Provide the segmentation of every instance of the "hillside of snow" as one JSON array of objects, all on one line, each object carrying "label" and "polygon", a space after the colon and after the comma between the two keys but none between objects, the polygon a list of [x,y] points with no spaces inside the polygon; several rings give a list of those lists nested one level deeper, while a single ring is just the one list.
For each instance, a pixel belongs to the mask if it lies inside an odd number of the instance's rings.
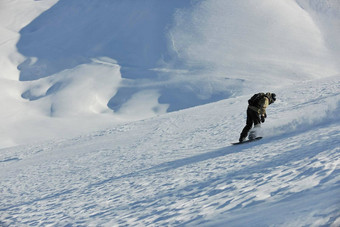
[{"label": "hillside of snow", "polygon": [[278,89],[280,101],[268,107],[268,118],[262,128],[264,139],[256,142],[235,146],[229,144],[236,140],[243,126],[247,97],[243,96],[134,122],[118,124],[108,129],[89,133],[78,137],[10,148],[0,150],[0,178],[1,182],[0,223],[5,226],[19,225],[34,226],[185,226],[340,226],[340,149],[339,145],[340,139],[339,115],[340,105],[340,85],[339,76],[302,83],[297,90],[295,85]]},{"label": "hillside of snow", "polygon": [[190,1],[126,0],[122,1],[110,0],[95,1],[91,0],[46,0],[42,1],[24,0],[19,1],[2,0],[0,10],[0,99],[2,106],[0,117],[2,125],[0,147],[7,147],[54,138],[60,138],[79,135],[90,130],[99,130],[113,123],[142,119],[242,95],[248,95],[260,91],[272,91],[283,85],[339,74],[340,44],[339,39],[340,13],[338,0],[320,1],[315,0],[249,1],[200,0]]},{"label": "hillside of snow", "polygon": [[[0,226],[261,226],[340,226],[340,123],[340,4],[339,0],[244,0],[236,1],[214,0],[123,0],[19,0],[0,0],[0,176]],[[277,93],[277,101],[268,107],[268,116],[259,133],[265,138],[258,141],[237,146],[230,145],[237,141],[246,119],[247,100],[256,92],[269,92]]]}]

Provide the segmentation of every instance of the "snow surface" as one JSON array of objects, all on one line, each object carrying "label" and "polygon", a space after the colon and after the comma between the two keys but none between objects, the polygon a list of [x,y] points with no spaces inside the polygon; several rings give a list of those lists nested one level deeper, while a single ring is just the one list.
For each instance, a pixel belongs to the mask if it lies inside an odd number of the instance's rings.
[{"label": "snow surface", "polygon": [[139,121],[115,125],[109,129],[86,134],[79,137],[5,149],[0,151],[1,176],[1,220],[4,225],[46,225],[50,224],[59,226],[76,225],[122,226],[126,225],[159,226],[165,225],[212,226],[307,226],[338,226],[340,219],[339,175],[340,155],[340,129],[339,125],[340,95],[340,87],[339,76],[304,83],[296,90],[294,86],[278,89],[280,101],[269,107],[267,123],[262,126],[265,138],[257,142],[236,146],[229,144],[237,139],[243,121],[246,97],[233,98],[210,104]]},{"label": "snow surface", "polygon": [[278,1],[258,0],[226,1],[222,0],[196,1],[118,0],[58,0],[35,1],[31,0],[1,0],[0,15],[0,101],[4,107],[0,111],[2,129],[0,133],[0,147],[7,147],[54,138],[76,136],[91,130],[99,130],[111,123],[142,119],[242,95],[248,95],[260,91],[271,91],[281,86],[306,80],[336,75],[339,73],[340,45],[339,41],[340,13],[338,1],[282,0]]},{"label": "snow surface", "polygon": [[[0,125],[0,226],[258,226],[340,226],[340,146],[339,108],[340,104],[340,4],[339,0],[257,0],[226,1],[222,0],[191,1],[125,0],[78,0],[0,0]],[[237,140],[245,122],[247,101],[252,94],[260,91],[277,93],[278,101],[268,107],[268,117],[260,132],[265,138],[257,142],[236,146],[230,145]]]}]

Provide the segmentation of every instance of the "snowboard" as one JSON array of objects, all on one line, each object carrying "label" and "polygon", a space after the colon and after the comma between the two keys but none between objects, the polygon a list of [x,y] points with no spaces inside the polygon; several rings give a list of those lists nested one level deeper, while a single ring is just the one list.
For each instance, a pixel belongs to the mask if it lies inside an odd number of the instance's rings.
[{"label": "snowboard", "polygon": [[242,141],[244,142],[239,142],[233,143],[231,144],[236,145],[243,144],[256,141],[261,139],[264,137],[257,137],[254,139],[248,140]]}]

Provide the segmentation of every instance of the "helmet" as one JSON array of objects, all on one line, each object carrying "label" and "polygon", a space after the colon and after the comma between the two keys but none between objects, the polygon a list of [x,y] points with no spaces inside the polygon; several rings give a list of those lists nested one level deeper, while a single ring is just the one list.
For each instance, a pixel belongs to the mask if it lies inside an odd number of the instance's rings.
[{"label": "helmet", "polygon": [[273,93],[271,94],[271,98],[273,101],[274,103],[276,100],[276,95],[277,94]]}]

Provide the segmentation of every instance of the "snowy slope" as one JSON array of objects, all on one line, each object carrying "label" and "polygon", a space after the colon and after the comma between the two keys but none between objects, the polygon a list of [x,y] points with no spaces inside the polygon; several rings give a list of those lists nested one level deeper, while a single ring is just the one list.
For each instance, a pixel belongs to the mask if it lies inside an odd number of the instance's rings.
[{"label": "snowy slope", "polygon": [[[170,1],[148,0],[40,0],[0,0],[0,226],[242,226],[340,226],[340,201],[339,152],[340,132],[339,128],[340,84],[340,4],[338,0],[250,0],[230,1],[220,0]],[[268,117],[260,132],[265,138],[256,142],[232,147],[245,123],[247,102],[252,93],[259,92],[276,92],[278,99],[276,103],[268,107]]]},{"label": "snowy slope", "polygon": [[243,96],[135,122],[113,125],[108,129],[65,140],[54,140],[46,143],[2,149],[0,153],[0,177],[1,185],[0,220],[3,225],[51,225],[64,226],[68,225],[131,226],[201,225],[206,226],[307,226],[340,226],[340,174],[340,154],[339,150],[340,134],[339,114],[340,100],[340,75],[333,77],[305,82],[298,87],[292,85],[277,90],[279,101],[268,108],[268,118],[262,128],[265,138],[260,141],[235,147],[229,144],[237,139],[244,122],[247,96]]},{"label": "snowy slope", "polygon": [[169,1],[147,0],[99,0],[45,0],[41,1],[27,0],[1,0],[0,6],[0,103],[5,107],[0,109],[1,138],[0,147],[7,147],[54,138],[72,137],[89,131],[102,129],[112,122],[133,121],[242,95],[249,95],[254,92],[272,90],[285,84],[298,83],[305,80],[326,77],[339,74],[340,46],[339,42],[340,28],[339,2],[335,0],[324,1],[310,0],[282,0],[278,1],[258,0],[227,1],[223,0],[193,1],[173,0]]}]

